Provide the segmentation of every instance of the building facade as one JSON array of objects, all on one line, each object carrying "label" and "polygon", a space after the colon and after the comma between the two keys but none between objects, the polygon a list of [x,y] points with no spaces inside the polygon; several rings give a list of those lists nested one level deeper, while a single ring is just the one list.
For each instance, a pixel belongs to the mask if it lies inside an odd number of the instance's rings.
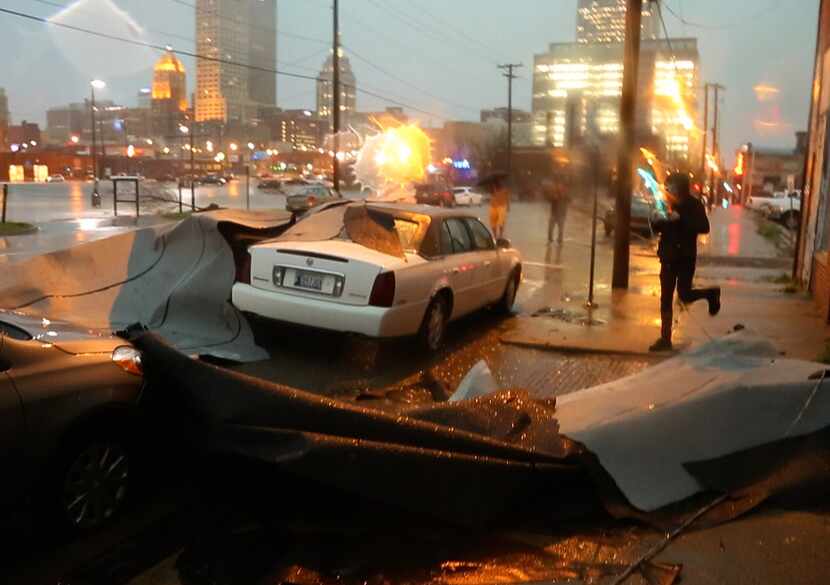
[{"label": "building facade", "polygon": [[301,110],[288,110],[277,112],[271,115],[266,123],[270,128],[270,141],[291,145],[295,150],[317,150],[323,143],[323,139],[327,129],[327,122],[322,120],[313,111],[300,109]]},{"label": "building facade", "polygon": [[[349,122],[350,115],[356,111],[356,79],[349,60],[340,49],[339,58],[339,66],[341,126],[345,127]],[[320,118],[327,121],[330,129],[332,124],[333,84],[332,80],[334,68],[333,63],[333,55],[330,54],[324,63],[317,82],[317,113]]]},{"label": "building facade", "polygon": [[[216,122],[233,125],[243,125],[257,121],[258,107],[263,106],[275,106],[276,99],[276,0],[196,0],[196,45],[198,53],[217,60],[201,59],[197,61],[196,91],[194,108],[197,122]],[[252,64],[255,68],[245,67]]]},{"label": "building facade", "polygon": [[[623,43],[625,39],[625,26],[626,0],[579,0],[577,11],[577,33],[576,37],[578,43]],[[659,8],[650,0],[643,0],[641,28],[641,40],[656,40],[659,35],[658,16],[656,12]]]},{"label": "building facade", "polygon": [[[533,86],[533,144],[537,146],[562,147],[576,146],[590,136],[605,137],[618,135],[623,75],[623,43],[552,43],[546,53],[535,55]],[[699,77],[699,55],[696,38],[672,39],[670,48],[665,40],[646,40],[642,41],[639,73],[638,103],[636,124],[638,136],[657,136],[662,144],[660,158],[673,162],[694,163],[695,154],[697,105],[695,90]]]},{"label": "building facade", "polygon": [[168,51],[155,63],[151,93],[152,131],[153,136],[170,138],[178,135],[178,127],[184,120],[188,109],[186,75],[184,65],[173,53]]},{"label": "building facade", "polygon": [[830,1],[822,0],[820,4],[813,84],[810,92],[811,98],[808,145],[806,154],[804,186],[801,205],[802,211],[796,250],[794,277],[810,290],[825,320],[830,321],[830,144],[828,140],[830,133]]}]

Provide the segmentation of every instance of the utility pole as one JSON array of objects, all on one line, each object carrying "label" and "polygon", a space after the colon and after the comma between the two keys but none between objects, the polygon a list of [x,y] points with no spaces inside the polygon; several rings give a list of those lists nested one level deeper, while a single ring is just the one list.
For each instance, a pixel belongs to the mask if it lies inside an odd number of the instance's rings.
[{"label": "utility pole", "polygon": [[633,180],[634,154],[636,150],[636,102],[637,98],[642,10],[642,0],[626,0],[626,6],[623,85],[622,92],[620,118],[620,140],[617,168],[616,216],[614,258],[612,285],[613,289],[627,289],[629,285],[631,195]]},{"label": "utility pole", "polygon": [[513,81],[517,76],[513,74],[514,69],[522,67],[521,63],[516,64],[500,64],[497,68],[508,71],[502,75],[508,79],[508,121],[507,159],[506,170],[508,177],[512,176],[512,121],[513,116],[512,105],[512,87]]},{"label": "utility pole", "polygon": [[704,86],[704,107],[703,130],[702,150],[700,172],[701,190],[701,194],[703,194],[703,190],[708,181],[707,180],[707,170],[708,166],[706,157],[707,149],[708,132],[709,128],[708,124],[709,118],[709,90],[710,84],[706,83]]},{"label": "utility pole", "polygon": [[[714,84],[712,85],[714,92],[714,115],[712,133],[712,140],[713,158],[718,166],[720,168],[721,162],[719,148],[719,91],[726,88],[719,84]],[[720,191],[719,184],[716,180],[715,173],[713,170],[712,177],[712,183],[718,194],[718,199],[717,203],[720,204]]]},{"label": "utility pole", "polygon": [[333,185],[335,192],[340,193],[339,168],[339,160],[337,156],[339,149],[340,111],[340,80],[339,37],[339,0],[333,0],[333,50],[332,63],[333,67],[332,82],[332,126],[334,138],[333,163]]}]

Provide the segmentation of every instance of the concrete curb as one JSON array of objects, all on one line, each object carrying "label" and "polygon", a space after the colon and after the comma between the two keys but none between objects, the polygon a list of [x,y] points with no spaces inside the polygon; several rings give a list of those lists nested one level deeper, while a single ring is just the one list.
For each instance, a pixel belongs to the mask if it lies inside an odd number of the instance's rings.
[{"label": "concrete curb", "polygon": [[526,341],[511,339],[502,337],[499,342],[509,345],[525,348],[576,354],[617,355],[629,357],[649,358],[657,360],[661,359],[665,359],[685,350],[691,345],[687,343],[675,344],[675,350],[671,352],[662,352],[658,353],[617,349],[589,347],[548,342],[542,342]]}]

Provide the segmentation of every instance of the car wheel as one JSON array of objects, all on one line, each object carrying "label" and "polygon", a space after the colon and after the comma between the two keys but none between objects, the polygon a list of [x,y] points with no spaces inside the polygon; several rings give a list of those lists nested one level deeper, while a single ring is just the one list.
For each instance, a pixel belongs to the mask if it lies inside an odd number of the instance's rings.
[{"label": "car wheel", "polygon": [[129,445],[119,432],[112,430],[89,433],[69,444],[73,446],[65,450],[58,467],[58,474],[54,482],[55,502],[61,523],[73,531],[90,531],[100,528],[119,515],[125,508],[133,486],[136,465]]},{"label": "car wheel", "polygon": [[504,292],[496,307],[497,311],[504,314],[510,314],[514,306],[519,284],[520,277],[518,272],[514,271],[510,276],[506,284]]},{"label": "car wheel", "polygon": [[783,223],[788,229],[792,230],[796,229],[799,225],[799,218],[798,213],[794,212],[787,212],[783,218]]},{"label": "car wheel", "polygon": [[449,308],[447,300],[443,295],[439,294],[429,304],[424,317],[419,335],[420,344],[424,349],[430,353],[434,353],[438,351],[443,344],[447,324],[449,320]]}]

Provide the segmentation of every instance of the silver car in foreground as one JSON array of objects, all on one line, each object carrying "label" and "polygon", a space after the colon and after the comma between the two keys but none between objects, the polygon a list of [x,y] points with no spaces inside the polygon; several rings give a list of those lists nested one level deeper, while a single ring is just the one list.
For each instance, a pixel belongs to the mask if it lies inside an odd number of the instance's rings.
[{"label": "silver car in foreground", "polygon": [[73,529],[88,530],[103,525],[123,508],[133,487],[137,457],[133,439],[138,410],[137,405],[144,386],[139,352],[123,339],[109,335],[102,335],[67,324],[0,310],[0,460],[3,478],[0,487],[4,502],[14,505],[23,496],[32,496],[37,510],[47,511],[48,518]]}]

